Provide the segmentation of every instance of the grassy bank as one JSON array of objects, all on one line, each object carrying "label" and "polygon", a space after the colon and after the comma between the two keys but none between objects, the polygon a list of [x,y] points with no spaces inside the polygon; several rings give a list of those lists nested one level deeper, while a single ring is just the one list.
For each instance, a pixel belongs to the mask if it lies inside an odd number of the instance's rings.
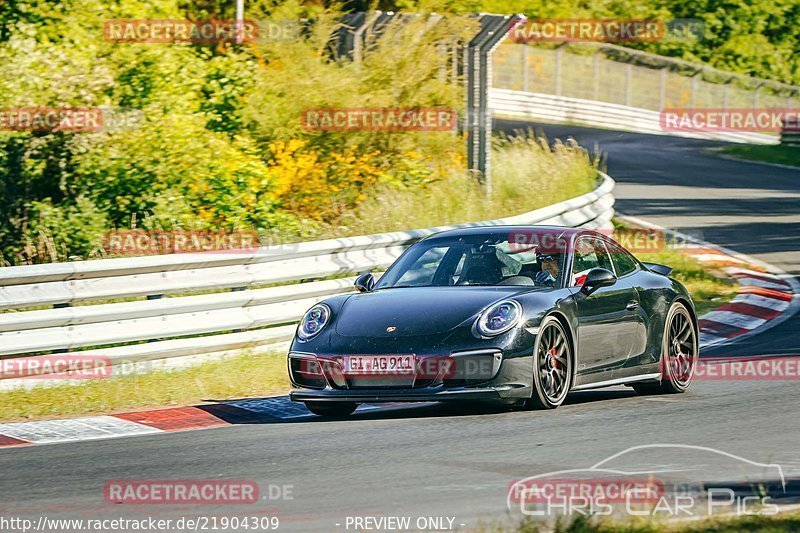
[{"label": "grassy bank", "polygon": [[38,418],[59,418],[93,414],[105,414],[162,407],[181,406],[238,398],[247,396],[260,397],[286,393],[289,387],[285,354],[272,353],[259,355],[245,354],[221,360],[208,362],[186,369],[171,371],[160,371],[90,380],[85,384],[76,386],[64,385],[0,393],[0,421],[24,420]]},{"label": "grassy bank", "polygon": [[699,316],[731,300],[737,293],[737,284],[723,273],[714,271],[687,255],[675,249],[666,249],[655,253],[640,253],[636,256],[643,261],[663,264],[674,268],[671,276],[678,280],[686,287],[694,302]]},{"label": "grassy bank", "polygon": [[492,193],[487,195],[483,186],[474,178],[462,172],[450,172],[441,180],[433,181],[418,188],[386,187],[351,213],[344,216],[342,227],[327,229],[329,235],[360,235],[381,232],[420,228],[505,217],[530,211],[590,192],[596,187],[596,165],[591,155],[583,148],[573,142],[563,143],[557,140],[551,144],[546,138],[529,135],[495,140],[492,153]]},{"label": "grassy bank", "polygon": [[733,157],[755,161],[779,164],[800,167],[800,147],[793,147],[782,145],[739,145],[726,148],[723,153]]},{"label": "grassy bank", "polygon": [[[715,270],[675,248],[665,247],[657,252],[635,252],[635,256],[642,261],[662,264],[672,268],[671,277],[675,278],[685,286],[692,298],[699,316],[718,307],[731,300],[737,293],[737,285],[734,280],[721,271]],[[615,231],[636,229],[633,225],[615,218],[614,223]],[[669,242],[666,238],[663,242]]]}]

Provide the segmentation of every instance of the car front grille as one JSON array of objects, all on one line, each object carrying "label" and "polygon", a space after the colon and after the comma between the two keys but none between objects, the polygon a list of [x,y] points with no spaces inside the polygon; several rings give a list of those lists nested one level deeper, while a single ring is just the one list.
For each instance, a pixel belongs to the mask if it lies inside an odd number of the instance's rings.
[{"label": "car front grille", "polygon": [[484,349],[452,353],[448,356],[415,357],[415,371],[405,373],[383,374],[349,374],[344,372],[345,367],[342,357],[290,357],[290,369],[293,380],[298,386],[322,390],[328,386],[337,390],[358,389],[398,389],[421,388],[435,386],[458,387],[482,383],[490,380],[496,375],[502,358],[500,349]]}]

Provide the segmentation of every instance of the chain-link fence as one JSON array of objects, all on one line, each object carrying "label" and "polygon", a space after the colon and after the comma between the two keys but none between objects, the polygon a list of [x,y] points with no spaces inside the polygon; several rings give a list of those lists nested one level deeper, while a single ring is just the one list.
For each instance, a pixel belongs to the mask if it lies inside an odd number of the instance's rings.
[{"label": "chain-link fence", "polygon": [[669,108],[704,108],[727,109],[773,108],[800,108],[800,87],[721,71],[710,67],[607,44],[589,43],[570,43],[554,46],[505,43],[494,51],[493,87],[499,88],[599,101],[658,111]]}]

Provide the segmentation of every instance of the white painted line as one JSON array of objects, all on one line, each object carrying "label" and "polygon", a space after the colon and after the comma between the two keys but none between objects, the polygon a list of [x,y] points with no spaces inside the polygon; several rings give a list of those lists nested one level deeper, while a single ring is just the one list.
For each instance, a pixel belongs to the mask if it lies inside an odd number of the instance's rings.
[{"label": "white painted line", "polygon": [[0,424],[0,434],[37,444],[85,440],[154,433],[161,433],[159,429],[124,420],[111,416],[94,416],[74,419]]},{"label": "white painted line", "polygon": [[700,318],[744,329],[753,329],[767,322],[765,319],[750,316],[729,311],[718,311],[714,310],[704,315]]}]

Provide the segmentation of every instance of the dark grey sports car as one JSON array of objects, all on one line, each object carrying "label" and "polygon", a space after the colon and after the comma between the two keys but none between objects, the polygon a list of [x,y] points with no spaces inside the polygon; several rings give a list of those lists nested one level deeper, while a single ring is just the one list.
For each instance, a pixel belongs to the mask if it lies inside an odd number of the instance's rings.
[{"label": "dark grey sports car", "polygon": [[559,407],[569,391],[624,384],[642,393],[681,393],[689,387],[698,355],[698,330],[693,303],[685,288],[669,276],[670,267],[641,262],[606,235],[591,230],[537,226],[495,226],[448,231],[430,236],[410,246],[375,284],[372,274],[361,274],[355,283],[359,293],[336,295],[313,306],[302,318],[288,356],[292,400],[304,402],[313,413],[339,417],[353,412],[359,403],[474,400],[518,403],[540,408]]}]

